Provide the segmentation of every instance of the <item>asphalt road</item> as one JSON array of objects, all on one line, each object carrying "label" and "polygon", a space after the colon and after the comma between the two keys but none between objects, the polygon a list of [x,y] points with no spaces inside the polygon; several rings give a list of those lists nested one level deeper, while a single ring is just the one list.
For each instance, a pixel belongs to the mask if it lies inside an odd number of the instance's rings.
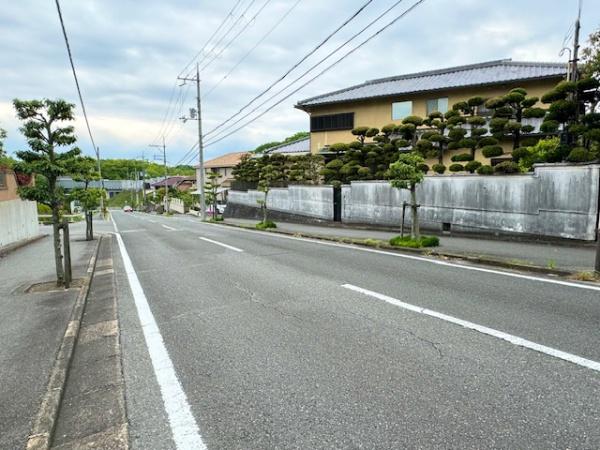
[{"label": "asphalt road", "polygon": [[[163,217],[115,212],[114,218],[128,256],[115,259],[119,301],[127,404],[132,447],[141,449],[188,448],[230,449],[312,448],[600,448],[600,291],[531,279],[371,251],[262,234],[198,222],[192,217]],[[498,338],[525,338],[530,346],[541,345],[542,353]],[[491,329],[491,335],[467,329],[459,319]],[[435,311],[439,318],[408,309],[405,303]],[[565,352],[574,358],[572,363],[549,353]]]}]

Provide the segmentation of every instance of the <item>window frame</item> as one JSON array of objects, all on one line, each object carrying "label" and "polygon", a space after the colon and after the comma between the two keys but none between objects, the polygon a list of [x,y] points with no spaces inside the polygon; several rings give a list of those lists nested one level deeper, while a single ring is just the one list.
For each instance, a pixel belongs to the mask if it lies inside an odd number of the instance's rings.
[{"label": "window frame", "polygon": [[[442,97],[432,98],[426,99],[426,116],[429,116],[431,113],[436,112],[440,112],[444,114],[449,111],[448,110],[449,104],[449,100],[447,96],[446,97]],[[440,100],[445,100],[445,111],[441,111],[440,104]],[[435,102],[435,109],[434,109],[430,111],[429,108],[430,102]]]},{"label": "window frame", "polygon": [[352,130],[354,127],[354,112],[343,112],[345,113],[325,114],[310,117],[310,132],[320,132],[335,131]]},{"label": "window frame", "polygon": [[[392,102],[391,105],[391,119],[394,120],[401,120],[412,115],[413,113],[414,106],[414,102],[411,100],[403,100],[405,101],[400,101]],[[399,105],[401,104],[409,104],[410,106],[410,110],[408,114],[404,115],[401,117],[395,117],[394,114],[394,107],[395,105]]]}]

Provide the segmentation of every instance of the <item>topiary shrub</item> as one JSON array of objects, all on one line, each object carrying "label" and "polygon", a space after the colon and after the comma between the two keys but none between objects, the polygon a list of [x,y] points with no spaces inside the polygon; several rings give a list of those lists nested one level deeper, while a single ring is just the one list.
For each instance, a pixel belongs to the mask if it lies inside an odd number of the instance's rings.
[{"label": "topiary shrub", "polygon": [[449,170],[452,172],[459,172],[464,171],[464,167],[463,165],[458,163],[454,163],[449,166]]},{"label": "topiary shrub", "polygon": [[354,141],[347,145],[351,149],[360,150],[363,146],[364,145],[360,142],[358,141]]},{"label": "topiary shrub", "polygon": [[460,153],[462,154],[453,155],[450,159],[454,162],[468,161],[472,161],[474,159],[472,155],[469,153]]},{"label": "topiary shrub", "polygon": [[40,203],[37,203],[37,210],[38,214],[47,215],[53,214],[52,213],[52,209],[48,206],[44,204]]},{"label": "topiary shrub", "polygon": [[572,162],[585,162],[589,161],[593,159],[589,152],[585,148],[581,147],[576,147],[571,150],[566,159],[567,161]]},{"label": "topiary shrub", "polygon": [[482,166],[482,163],[478,161],[470,161],[466,164],[465,165],[465,170],[470,173],[474,173],[477,170]]},{"label": "topiary shrub", "polygon": [[519,173],[521,172],[520,168],[518,164],[512,161],[504,161],[494,166],[494,172],[497,173],[503,173],[507,174],[514,173]]},{"label": "topiary shrub", "polygon": [[503,149],[501,146],[497,145],[487,145],[489,146],[484,146],[482,149],[482,154],[487,158],[495,157],[499,156],[503,154]]},{"label": "topiary shrub", "polygon": [[515,162],[517,162],[522,158],[529,156],[531,152],[529,148],[527,147],[521,147],[514,149],[512,152],[512,157]]},{"label": "topiary shrub", "polygon": [[339,170],[344,164],[342,160],[338,159],[334,159],[326,164],[325,166],[327,169],[334,170]]},{"label": "topiary shrub", "polygon": [[483,165],[477,169],[477,173],[480,175],[492,175],[494,172],[494,170],[492,166],[488,165]]},{"label": "topiary shrub", "polygon": [[439,174],[443,174],[446,170],[446,166],[442,164],[437,163],[432,166],[432,170],[437,173]]},{"label": "topiary shrub", "polygon": [[498,140],[495,138],[490,136],[486,136],[486,137],[481,138],[478,143],[480,147],[483,147],[492,145],[496,145],[498,144]]},{"label": "topiary shrub", "polygon": [[418,167],[422,172],[427,173],[430,169],[428,165],[426,164],[420,164]]},{"label": "topiary shrub", "polygon": [[371,172],[369,168],[367,167],[360,167],[357,172],[357,175],[362,179],[367,179],[371,178]]}]

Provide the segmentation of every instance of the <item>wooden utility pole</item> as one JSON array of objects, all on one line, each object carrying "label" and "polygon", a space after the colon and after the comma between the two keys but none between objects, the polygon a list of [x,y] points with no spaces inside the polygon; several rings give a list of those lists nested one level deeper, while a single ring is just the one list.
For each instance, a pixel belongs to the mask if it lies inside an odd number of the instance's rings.
[{"label": "wooden utility pole", "polygon": [[155,147],[162,148],[163,152],[164,177],[164,187],[165,191],[164,202],[164,209],[167,214],[169,210],[169,197],[167,181],[168,175],[166,155],[166,147],[164,135],[162,137],[162,145],[151,144],[150,147]]}]

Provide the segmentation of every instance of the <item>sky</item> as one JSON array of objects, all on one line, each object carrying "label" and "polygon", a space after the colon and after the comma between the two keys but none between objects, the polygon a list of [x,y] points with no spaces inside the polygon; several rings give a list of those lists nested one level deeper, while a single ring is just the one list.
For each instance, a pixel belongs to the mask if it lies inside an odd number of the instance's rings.
[{"label": "sky", "polygon": [[[213,144],[218,132],[207,134],[274,82],[363,5],[367,0],[221,0],[61,0],[61,7],[92,132],[103,158],[157,158],[157,148],[148,145],[161,143],[164,134],[169,164],[195,162],[195,152],[183,158],[197,141],[197,122],[178,120],[196,105],[194,84],[178,85],[177,77],[190,63],[201,62],[203,128],[206,138],[205,160],[230,152],[249,150],[263,143],[278,140],[309,127],[308,114],[293,107],[300,100],[376,78],[506,58],[524,61],[565,61],[569,55],[558,56],[561,49],[568,44],[577,12],[577,0],[426,0],[399,21],[329,71],[235,134]],[[9,153],[26,148],[12,105],[12,99],[63,98],[76,104],[76,135],[83,154],[93,155],[93,149],[85,127],[54,1],[21,0],[3,3],[0,14],[0,124],[9,133],[4,146]],[[372,0],[363,12],[252,107],[278,91],[356,33],[393,4],[393,0]],[[600,1],[583,0],[581,39],[585,42],[589,33],[600,28]],[[404,0],[387,15],[329,60],[329,64],[404,11],[417,0]],[[247,118],[251,118],[294,89],[290,87]],[[300,86],[309,76],[292,86]],[[219,33],[209,40],[222,23]]]}]

